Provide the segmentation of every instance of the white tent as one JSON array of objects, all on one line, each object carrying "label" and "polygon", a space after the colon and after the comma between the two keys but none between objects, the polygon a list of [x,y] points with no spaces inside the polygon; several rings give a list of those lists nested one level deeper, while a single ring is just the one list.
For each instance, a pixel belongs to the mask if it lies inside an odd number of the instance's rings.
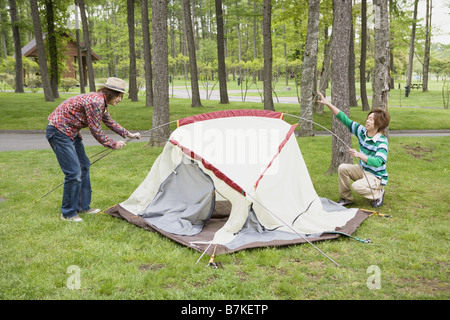
[{"label": "white tent", "polygon": [[199,251],[203,251],[212,244],[217,254],[231,252],[253,247],[283,245],[334,238],[338,235],[325,233],[332,231],[342,231],[350,235],[369,214],[361,210],[345,208],[327,199],[319,197],[314,188],[294,133],[295,126],[283,121],[283,113],[260,110],[227,110],[197,115],[179,120],[177,129],[173,131],[162,153],[154,163],[146,178],[127,200],[107,210],[109,214],[126,219],[130,222],[158,232]]}]

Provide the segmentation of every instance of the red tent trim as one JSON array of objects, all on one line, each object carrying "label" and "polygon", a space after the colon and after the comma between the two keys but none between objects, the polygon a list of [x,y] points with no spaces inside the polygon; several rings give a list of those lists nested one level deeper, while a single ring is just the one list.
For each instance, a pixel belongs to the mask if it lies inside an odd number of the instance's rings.
[{"label": "red tent trim", "polygon": [[286,135],[285,139],[281,142],[278,148],[278,151],[274,156],[266,168],[263,172],[258,179],[255,184],[255,191],[260,181],[261,180],[268,169],[272,164],[276,157],[278,157],[278,156],[283,148],[286,144],[289,139],[294,132],[297,126],[297,124],[293,124],[290,129]]},{"label": "red tent trim", "polygon": [[192,123],[202,121],[215,119],[219,118],[236,117],[251,116],[272,118],[281,119],[283,120],[284,116],[284,113],[273,111],[265,110],[243,109],[238,110],[228,110],[218,111],[196,115],[180,119],[176,122],[178,127]]},{"label": "red tent trim", "polygon": [[246,194],[244,190],[240,186],[227,176],[221,171],[202,157],[197,154],[193,151],[183,146],[177,141],[173,139],[168,140],[174,145],[178,146],[185,154],[193,159],[194,159],[201,162],[205,168],[212,171],[215,175],[217,177],[222,180],[235,190],[242,194],[242,195],[246,196]]}]

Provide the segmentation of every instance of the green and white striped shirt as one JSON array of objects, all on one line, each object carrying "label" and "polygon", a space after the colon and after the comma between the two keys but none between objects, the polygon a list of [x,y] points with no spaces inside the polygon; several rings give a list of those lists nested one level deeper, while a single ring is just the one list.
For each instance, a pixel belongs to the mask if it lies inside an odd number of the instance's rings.
[{"label": "green and white striped shirt", "polygon": [[367,129],[362,125],[349,119],[341,110],[336,117],[358,138],[359,142],[360,152],[368,156],[368,161],[366,163],[360,159],[360,164],[364,170],[373,174],[381,179],[381,184],[386,186],[388,179],[388,174],[386,170],[386,166],[388,151],[388,141],[386,137],[380,133],[378,133],[373,137],[369,137],[367,134]]}]

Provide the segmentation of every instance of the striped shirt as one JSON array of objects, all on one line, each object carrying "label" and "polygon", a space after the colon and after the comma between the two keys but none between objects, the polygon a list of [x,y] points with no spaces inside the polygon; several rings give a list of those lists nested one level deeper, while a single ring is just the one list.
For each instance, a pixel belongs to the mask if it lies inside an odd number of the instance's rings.
[{"label": "striped shirt", "polygon": [[48,118],[50,123],[73,140],[78,134],[81,139],[80,129],[88,127],[96,140],[104,146],[113,149],[116,147],[117,142],[106,136],[101,125],[102,122],[110,129],[125,138],[129,134],[127,130],[119,125],[116,121],[112,119],[108,111],[105,95],[102,93],[92,92],[94,93],[83,94],[71,97],[63,102],[53,111]]},{"label": "striped shirt", "polygon": [[366,163],[360,159],[360,164],[364,170],[373,174],[381,180],[381,185],[386,185],[388,181],[388,174],[386,170],[386,166],[388,151],[388,141],[386,137],[380,133],[378,133],[373,137],[369,137],[367,134],[367,129],[362,125],[349,119],[341,110],[336,117],[358,138],[359,144],[360,152],[369,157],[367,163]]}]

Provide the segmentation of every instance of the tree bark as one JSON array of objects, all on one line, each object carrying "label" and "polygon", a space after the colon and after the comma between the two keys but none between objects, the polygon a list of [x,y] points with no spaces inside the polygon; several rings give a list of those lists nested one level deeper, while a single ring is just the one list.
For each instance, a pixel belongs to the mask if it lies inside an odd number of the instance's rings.
[{"label": "tree bark", "polygon": [[216,19],[217,27],[217,41],[218,63],[218,75],[219,81],[220,103],[223,104],[229,104],[229,100],[228,96],[227,87],[226,68],[225,61],[225,47],[224,28],[223,13],[222,4],[222,0],[215,0]]},{"label": "tree bark", "polygon": [[75,9],[76,31],[77,51],[78,65],[79,73],[79,77],[80,93],[83,94],[85,93],[85,81],[84,70],[82,54],[81,39],[80,35],[79,18],[79,8],[78,1],[76,0],[74,1],[75,5]]},{"label": "tree bark", "polygon": [[[324,48],[324,57],[323,64],[320,76],[319,85],[318,91],[320,91],[326,98],[326,89],[328,88],[328,84],[330,76],[330,67],[331,57],[332,51],[331,51],[333,40],[333,34],[331,34],[329,41],[325,43]],[[314,113],[323,114],[324,110],[323,104],[315,103],[314,108]],[[328,27],[325,27],[324,31],[324,35],[325,39],[328,39]]]},{"label": "tree bark", "polygon": [[366,77],[366,68],[367,46],[367,0],[362,0],[361,5],[361,45],[360,68],[360,91],[362,106],[362,111],[369,111],[370,108],[367,96]]},{"label": "tree bark", "polygon": [[358,105],[356,97],[356,93],[355,74],[355,63],[354,42],[354,38],[355,34],[354,31],[353,24],[352,22],[351,33],[350,43],[349,64],[349,105],[352,106],[356,106]]},{"label": "tree bark", "polygon": [[387,110],[388,106],[389,90],[389,32],[388,0],[374,0],[375,20],[374,36],[375,40],[374,45],[374,67],[372,81],[373,90],[372,103],[372,108],[381,108]]},{"label": "tree bark", "polygon": [[318,46],[319,22],[320,0],[309,0],[308,5],[308,15],[307,36],[302,66],[301,87],[301,111],[300,113],[301,117],[307,120],[300,120],[299,136],[314,136],[314,130],[312,121],[313,119],[313,100],[316,95],[317,88],[316,83],[317,58]]},{"label": "tree bark", "polygon": [[152,70],[152,62],[151,47],[149,27],[148,6],[148,0],[141,0],[142,22],[143,35],[144,53],[144,66],[145,76],[146,106],[149,107],[153,106],[153,93]]},{"label": "tree bark", "polygon": [[94,69],[92,63],[91,48],[91,44],[87,19],[85,7],[84,0],[77,0],[80,8],[80,12],[82,23],[84,43],[85,49],[84,47],[85,52],[88,78],[90,92],[96,92]]},{"label": "tree bark", "polygon": [[57,48],[55,26],[54,19],[53,0],[46,0],[45,2],[47,22],[47,36],[46,38],[49,55],[50,61],[50,84],[53,94],[54,98],[59,98],[59,94],[58,87],[59,81],[58,58],[58,53]]},{"label": "tree bark", "polygon": [[198,81],[198,74],[196,57],[195,44],[192,24],[190,4],[190,0],[183,0],[183,12],[185,23],[185,28],[187,39],[190,67],[191,80],[192,100],[191,107],[200,107],[202,106],[200,97]]},{"label": "tree bark", "polygon": [[153,43],[153,51],[154,67],[153,72],[155,89],[154,94],[153,121],[153,128],[161,126],[161,128],[154,130],[148,145],[157,146],[161,146],[165,144],[170,135],[170,127],[166,125],[169,121],[169,75],[168,52],[167,0],[152,0],[152,32],[155,36]]},{"label": "tree bark", "polygon": [[10,6],[10,10],[12,30],[14,43],[15,55],[15,93],[24,93],[23,80],[23,68],[21,48],[20,32],[19,30],[17,13],[16,2],[15,0],[9,0]]},{"label": "tree bark", "polygon": [[53,102],[54,98],[50,83],[46,57],[45,48],[43,40],[43,36],[42,32],[37,0],[30,0],[30,4],[34,30],[37,49],[38,60],[42,82],[43,86],[45,101],[49,102]]},{"label": "tree bark", "polygon": [[[334,0],[333,5],[334,16],[333,17],[333,35],[331,71],[331,97],[332,103],[347,115],[349,115],[349,51],[351,38],[352,8],[352,0]],[[333,173],[337,171],[338,166],[342,163],[352,163],[352,159],[349,154],[347,146],[351,146],[351,137],[348,130],[337,118],[333,116],[332,121],[332,130],[343,142],[333,135],[332,140],[332,158],[328,173]]]},{"label": "tree bark", "polygon": [[264,41],[263,50],[264,60],[263,79],[264,101],[264,110],[275,110],[274,107],[272,92],[272,70],[273,58],[272,54],[271,21],[271,10],[272,12],[271,0],[264,0],[263,23],[263,35]]},{"label": "tree bark", "polygon": [[432,4],[432,0],[426,0],[426,18],[425,41],[424,59],[423,68],[423,75],[422,88],[422,92],[428,92],[428,83],[429,69],[430,53],[431,31]]},{"label": "tree bark", "polygon": [[414,0],[414,14],[410,40],[409,61],[408,67],[407,82],[406,81],[407,92],[410,89],[412,80],[413,65],[414,53],[415,36],[416,30],[416,26],[418,7],[418,0]]},{"label": "tree bark", "polygon": [[129,38],[129,57],[130,61],[129,80],[129,98],[134,102],[138,101],[138,96],[137,79],[136,61],[135,38],[135,28],[134,24],[135,20],[134,7],[135,9],[134,0],[127,0],[127,22]]}]

